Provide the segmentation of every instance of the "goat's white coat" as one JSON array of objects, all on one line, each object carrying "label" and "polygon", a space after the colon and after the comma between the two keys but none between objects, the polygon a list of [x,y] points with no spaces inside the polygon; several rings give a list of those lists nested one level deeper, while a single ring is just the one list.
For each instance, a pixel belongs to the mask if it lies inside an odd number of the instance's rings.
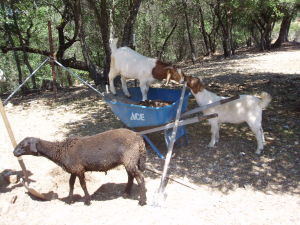
[{"label": "goat's white coat", "polygon": [[5,75],[4,77],[4,73],[0,68],[0,82],[5,82],[6,80]]},{"label": "goat's white coat", "polygon": [[[263,149],[264,143],[264,136],[262,126],[261,124],[262,120],[262,110],[265,109],[271,100],[271,96],[267,93],[263,92],[260,99],[257,97],[250,95],[241,95],[239,99],[205,110],[204,113],[205,115],[215,113],[219,114],[217,118],[208,119],[211,126],[211,140],[208,147],[213,147],[218,142],[219,138],[219,127],[220,123],[232,123],[236,124],[246,122],[255,135],[257,140],[257,147],[256,154],[260,154]],[[225,98],[226,97],[219,96],[205,89],[197,93],[192,92],[197,102],[200,106],[208,104]]]},{"label": "goat's white coat", "polygon": [[111,63],[109,75],[110,90],[113,94],[117,94],[113,82],[116,76],[121,75],[121,79],[122,87],[123,91],[126,96],[130,97],[127,87],[126,83],[126,79],[138,79],[142,95],[142,99],[143,101],[147,99],[147,93],[149,89],[150,84],[157,80],[153,77],[152,72],[155,67],[158,60],[153,58],[146,57],[127,47],[116,48],[117,39],[113,39],[110,44],[111,52]]}]

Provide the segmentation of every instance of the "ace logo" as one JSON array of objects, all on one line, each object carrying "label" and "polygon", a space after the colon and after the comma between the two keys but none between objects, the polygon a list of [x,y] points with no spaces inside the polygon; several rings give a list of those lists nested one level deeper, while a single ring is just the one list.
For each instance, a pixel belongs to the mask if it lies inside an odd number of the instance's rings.
[{"label": "ace logo", "polygon": [[132,113],[130,119],[131,120],[139,120],[144,121],[145,119],[144,114],[142,113]]}]

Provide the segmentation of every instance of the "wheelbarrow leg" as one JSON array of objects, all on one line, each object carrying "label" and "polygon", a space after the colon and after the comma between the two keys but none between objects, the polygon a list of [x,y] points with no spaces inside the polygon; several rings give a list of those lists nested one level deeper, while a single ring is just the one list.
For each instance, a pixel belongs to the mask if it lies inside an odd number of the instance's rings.
[{"label": "wheelbarrow leg", "polygon": [[161,154],[159,150],[153,143],[146,135],[142,135],[145,140],[155,152],[161,159],[165,159],[165,157]]}]

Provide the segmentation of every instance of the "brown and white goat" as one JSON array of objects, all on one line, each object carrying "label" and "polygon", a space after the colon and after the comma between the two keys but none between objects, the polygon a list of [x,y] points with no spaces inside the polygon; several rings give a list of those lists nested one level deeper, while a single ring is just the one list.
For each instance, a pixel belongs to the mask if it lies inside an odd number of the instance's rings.
[{"label": "brown and white goat", "polygon": [[121,79],[122,87],[124,94],[128,97],[130,97],[130,93],[128,91],[126,83],[126,79],[137,79],[139,80],[142,97],[143,101],[147,99],[147,95],[149,88],[150,84],[156,80],[160,80],[167,79],[167,83],[171,80],[181,83],[184,81],[184,75],[182,71],[169,64],[165,63],[153,58],[146,57],[127,47],[116,48],[117,39],[113,39],[110,44],[111,52],[111,60],[109,76],[110,90],[113,94],[117,94],[116,93],[115,87],[113,82],[116,76],[121,75]]},{"label": "brown and white goat", "polygon": [[[265,92],[261,92],[261,99],[252,95],[240,95],[240,98],[236,100],[220,105],[213,107],[203,111],[204,115],[215,113],[219,116],[208,120],[211,126],[211,140],[208,147],[214,147],[219,139],[219,129],[220,123],[229,123],[238,124],[243,122],[247,123],[252,131],[255,135],[257,140],[257,147],[256,154],[260,154],[263,149],[265,140],[261,122],[262,122],[262,110],[266,108],[271,101],[271,96]],[[226,98],[227,97],[219,96],[205,89],[203,82],[197,77],[185,76],[185,80],[187,81],[187,84],[195,98],[197,102],[200,106],[206,105]]]}]

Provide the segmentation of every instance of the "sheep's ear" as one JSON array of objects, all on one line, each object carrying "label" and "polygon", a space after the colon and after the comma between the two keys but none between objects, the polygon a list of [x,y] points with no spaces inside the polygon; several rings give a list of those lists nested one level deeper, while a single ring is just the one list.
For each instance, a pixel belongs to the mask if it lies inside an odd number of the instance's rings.
[{"label": "sheep's ear", "polygon": [[168,85],[170,81],[171,77],[171,72],[169,71],[168,70],[167,75],[166,85]]},{"label": "sheep's ear", "polygon": [[38,152],[36,147],[37,141],[37,139],[35,138],[30,138],[29,143],[30,141],[30,150],[33,152]]}]

